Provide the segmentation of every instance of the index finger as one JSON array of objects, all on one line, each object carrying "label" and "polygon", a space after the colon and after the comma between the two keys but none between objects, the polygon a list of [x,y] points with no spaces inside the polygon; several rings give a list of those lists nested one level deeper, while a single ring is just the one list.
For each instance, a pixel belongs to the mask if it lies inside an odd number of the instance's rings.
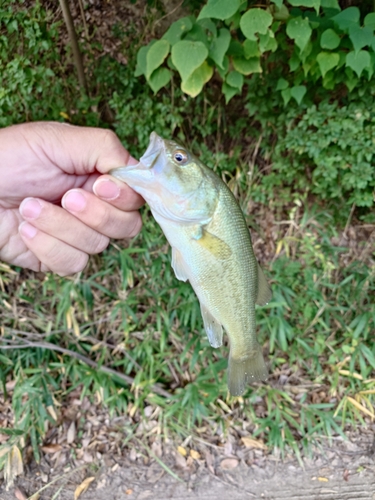
[{"label": "index finger", "polygon": [[138,210],[145,202],[143,198],[125,183],[120,181],[109,175],[103,175],[96,180],[92,187],[94,194],[99,198],[124,211],[131,211]]}]

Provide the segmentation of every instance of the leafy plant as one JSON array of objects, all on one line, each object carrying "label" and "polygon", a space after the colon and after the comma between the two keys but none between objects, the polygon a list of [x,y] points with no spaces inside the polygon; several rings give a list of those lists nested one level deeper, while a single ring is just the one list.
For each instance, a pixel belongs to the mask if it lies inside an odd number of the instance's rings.
[{"label": "leafy plant", "polygon": [[173,73],[177,72],[181,79],[181,90],[193,97],[197,96],[215,73],[222,81],[222,92],[227,103],[234,95],[241,93],[243,86],[253,74],[262,73],[266,79],[275,79],[275,90],[281,93],[285,105],[292,99],[299,104],[304,100],[311,102],[316,98],[314,86],[318,85],[327,90],[344,84],[350,92],[363,80],[372,78],[375,58],[375,13],[368,13],[361,24],[359,7],[352,7],[342,10],[336,0],[291,0],[287,2],[280,0],[272,0],[272,4],[248,8],[246,1],[209,0],[197,17],[191,16],[182,18],[172,24],[160,40],[153,40],[138,52],[136,76],[143,75],[155,93],[168,84]]},{"label": "leafy plant", "polygon": [[291,109],[283,117],[288,124],[285,134],[279,136],[273,157],[273,173],[264,181],[272,192],[281,181],[284,185],[293,185],[302,190],[309,191],[327,199],[344,200],[349,204],[354,204],[359,207],[371,207],[374,201],[375,178],[374,137],[375,128],[374,123],[375,110],[374,89],[367,87],[366,97],[350,100],[348,104],[340,107],[337,101],[332,103],[325,100],[318,104],[308,107],[302,115],[298,111]]}]

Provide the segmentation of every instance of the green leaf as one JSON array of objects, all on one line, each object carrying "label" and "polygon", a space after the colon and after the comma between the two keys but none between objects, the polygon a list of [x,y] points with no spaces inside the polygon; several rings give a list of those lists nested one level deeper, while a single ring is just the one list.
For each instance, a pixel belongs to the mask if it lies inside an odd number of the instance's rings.
[{"label": "green leaf", "polygon": [[286,31],[289,37],[294,40],[296,44],[300,49],[300,51],[303,51],[311,37],[312,30],[309,23],[308,19],[304,19],[300,16],[289,20]]},{"label": "green leaf", "polygon": [[284,21],[288,19],[290,15],[288,8],[284,5],[281,5],[281,7],[276,7],[273,13],[273,17],[277,22],[277,20]]},{"label": "green leaf", "polygon": [[169,53],[170,48],[170,44],[166,39],[162,39],[155,42],[149,49],[146,56],[146,71],[145,75],[148,81],[155,68],[156,70],[163,62]]},{"label": "green leaf", "polygon": [[354,25],[349,27],[349,36],[353,44],[354,48],[357,52],[366,46],[371,45],[374,39],[373,28],[369,27],[369,26],[361,28],[361,27]]},{"label": "green leaf", "polygon": [[228,56],[224,56],[223,63],[223,68],[217,67],[217,70],[222,79],[225,80],[225,75],[227,74],[229,67],[229,58]]},{"label": "green leaf", "polygon": [[181,86],[182,91],[191,96],[191,97],[195,97],[202,91],[204,84],[208,82],[212,76],[213,72],[213,68],[204,61],[187,79],[182,81]]},{"label": "green leaf", "polygon": [[201,20],[196,23],[204,29],[210,31],[215,39],[217,36],[217,29],[216,25],[212,20],[208,18],[205,18]]},{"label": "green leaf", "polygon": [[331,50],[335,49],[339,46],[341,39],[333,29],[326,29],[322,34],[320,40],[320,44],[323,49],[327,49]]},{"label": "green leaf", "polygon": [[259,58],[251,58],[247,60],[248,59],[240,58],[233,58],[233,66],[235,70],[244,75],[248,75],[254,73],[261,73],[262,71]]},{"label": "green leaf", "polygon": [[271,25],[273,19],[271,14],[265,10],[258,8],[252,8],[247,11],[241,18],[240,23],[240,27],[245,37],[251,40],[256,40],[255,33],[266,34],[270,25]]},{"label": "green leaf", "polygon": [[181,39],[181,36],[192,28],[193,24],[189,17],[183,17],[172,24],[162,38],[168,41],[172,46]]},{"label": "green leaf", "polygon": [[20,436],[25,435],[26,431],[17,429],[5,428],[0,427],[0,434],[2,434],[12,436]]},{"label": "green leaf", "polygon": [[291,92],[290,88],[288,88],[283,90],[282,89],[281,93],[284,103],[284,105],[287,105],[291,98]]},{"label": "green leaf", "polygon": [[323,8],[332,9],[341,10],[341,8],[339,5],[338,0],[321,0],[321,7]]},{"label": "green leaf", "polygon": [[231,86],[224,82],[222,86],[222,93],[224,93],[226,105],[234,95],[238,94],[238,89]]},{"label": "green leaf", "polygon": [[239,41],[231,39],[230,45],[228,51],[228,55],[236,57],[241,57],[244,55],[244,51],[243,46]]},{"label": "green leaf", "polygon": [[291,72],[294,72],[299,67],[301,62],[301,58],[296,54],[296,49],[289,60],[289,67]]},{"label": "green leaf", "polygon": [[209,48],[208,39],[206,32],[206,31],[200,24],[196,23],[195,23],[190,31],[185,35],[184,40],[195,41],[199,41],[203,43],[207,48],[208,49]]},{"label": "green leaf", "polygon": [[269,51],[275,52],[278,46],[277,42],[273,33],[272,30],[268,30],[268,33],[264,35],[260,34],[259,37],[259,48],[262,54],[263,53]]},{"label": "green leaf", "polygon": [[277,6],[278,10],[279,8],[280,10],[283,5],[283,0],[270,0]]},{"label": "green leaf", "polygon": [[197,68],[199,68],[208,56],[208,50],[202,42],[196,41],[189,41],[183,40],[176,43],[172,48],[172,62],[176,67],[183,81],[187,80]]},{"label": "green leaf", "polygon": [[314,8],[318,14],[321,3],[321,0],[288,0],[288,3],[293,6],[299,7],[301,6],[303,7]]},{"label": "green leaf", "polygon": [[327,72],[335,67],[339,64],[340,58],[339,54],[335,53],[327,52],[325,52],[324,51],[319,53],[316,59],[317,60],[323,79]]},{"label": "green leaf", "polygon": [[370,69],[371,62],[371,58],[369,52],[362,50],[358,52],[353,51],[348,53],[346,57],[346,66],[350,67],[356,73],[359,78],[365,68]]},{"label": "green leaf", "polygon": [[307,91],[306,86],[302,85],[298,86],[294,86],[290,88],[290,92],[291,96],[292,97],[297,101],[298,105],[300,105],[304,96],[305,96],[306,92]]},{"label": "green leaf", "polygon": [[244,75],[236,71],[232,71],[227,75],[226,79],[226,83],[232,87],[236,88],[240,90],[241,90],[244,82]]},{"label": "green leaf", "polygon": [[346,32],[352,24],[359,25],[360,13],[358,7],[349,7],[338,14],[331,18],[334,22],[341,30]]},{"label": "green leaf", "polygon": [[288,88],[289,86],[289,85],[288,81],[283,78],[279,78],[278,82],[277,83],[276,90],[284,90]]},{"label": "green leaf", "polygon": [[230,32],[225,28],[221,28],[219,32],[219,36],[213,39],[212,43],[210,48],[209,55],[214,62],[221,68],[223,68],[223,63],[224,57],[229,47],[230,42],[231,38]]},{"label": "green leaf", "polygon": [[166,86],[169,82],[171,78],[171,71],[166,68],[157,68],[153,73],[148,81],[149,84],[154,93],[156,94],[161,88]]},{"label": "green leaf", "polygon": [[375,12],[373,12],[368,14],[367,14],[365,18],[364,19],[364,26],[373,27],[371,28],[375,29]]},{"label": "green leaf", "polygon": [[203,7],[198,17],[198,20],[205,18],[213,18],[223,20],[227,19],[231,17],[236,13],[239,8],[241,1],[239,0],[208,0],[207,4]]},{"label": "green leaf", "polygon": [[243,44],[244,54],[245,58],[248,59],[251,57],[259,57],[260,55],[259,47],[257,42],[252,40],[246,39]]},{"label": "green leaf", "polygon": [[151,42],[148,46],[141,47],[137,54],[137,63],[135,71],[135,76],[137,77],[146,74],[147,60],[146,61],[147,54],[150,48],[151,44],[157,42],[155,41]]}]

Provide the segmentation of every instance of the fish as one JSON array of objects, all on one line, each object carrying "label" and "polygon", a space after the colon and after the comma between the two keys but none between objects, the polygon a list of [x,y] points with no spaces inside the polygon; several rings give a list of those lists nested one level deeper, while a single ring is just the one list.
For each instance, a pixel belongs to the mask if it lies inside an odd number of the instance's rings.
[{"label": "fish", "polygon": [[187,149],[173,140],[165,140],[152,131],[148,147],[138,164],[111,169],[109,174],[124,182],[143,197],[150,207],[152,214],[164,233],[172,249],[172,266],[178,280],[189,281],[199,301],[205,330],[210,344],[215,349],[223,344],[223,328],[230,340],[230,352],[228,364],[228,388],[231,396],[241,396],[249,383],[266,380],[268,373],[261,347],[257,340],[255,305],[263,305],[269,302],[272,294],[263,272],[254,254],[250,233],[243,214],[232,192],[221,178]]}]

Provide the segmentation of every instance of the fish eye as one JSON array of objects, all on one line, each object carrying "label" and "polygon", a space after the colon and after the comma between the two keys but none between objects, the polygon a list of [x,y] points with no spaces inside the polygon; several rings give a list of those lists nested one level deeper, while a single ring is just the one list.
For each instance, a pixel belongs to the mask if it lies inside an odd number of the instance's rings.
[{"label": "fish eye", "polygon": [[181,165],[185,165],[188,160],[188,156],[186,152],[184,150],[180,149],[179,149],[174,152],[173,157],[176,162]]}]

